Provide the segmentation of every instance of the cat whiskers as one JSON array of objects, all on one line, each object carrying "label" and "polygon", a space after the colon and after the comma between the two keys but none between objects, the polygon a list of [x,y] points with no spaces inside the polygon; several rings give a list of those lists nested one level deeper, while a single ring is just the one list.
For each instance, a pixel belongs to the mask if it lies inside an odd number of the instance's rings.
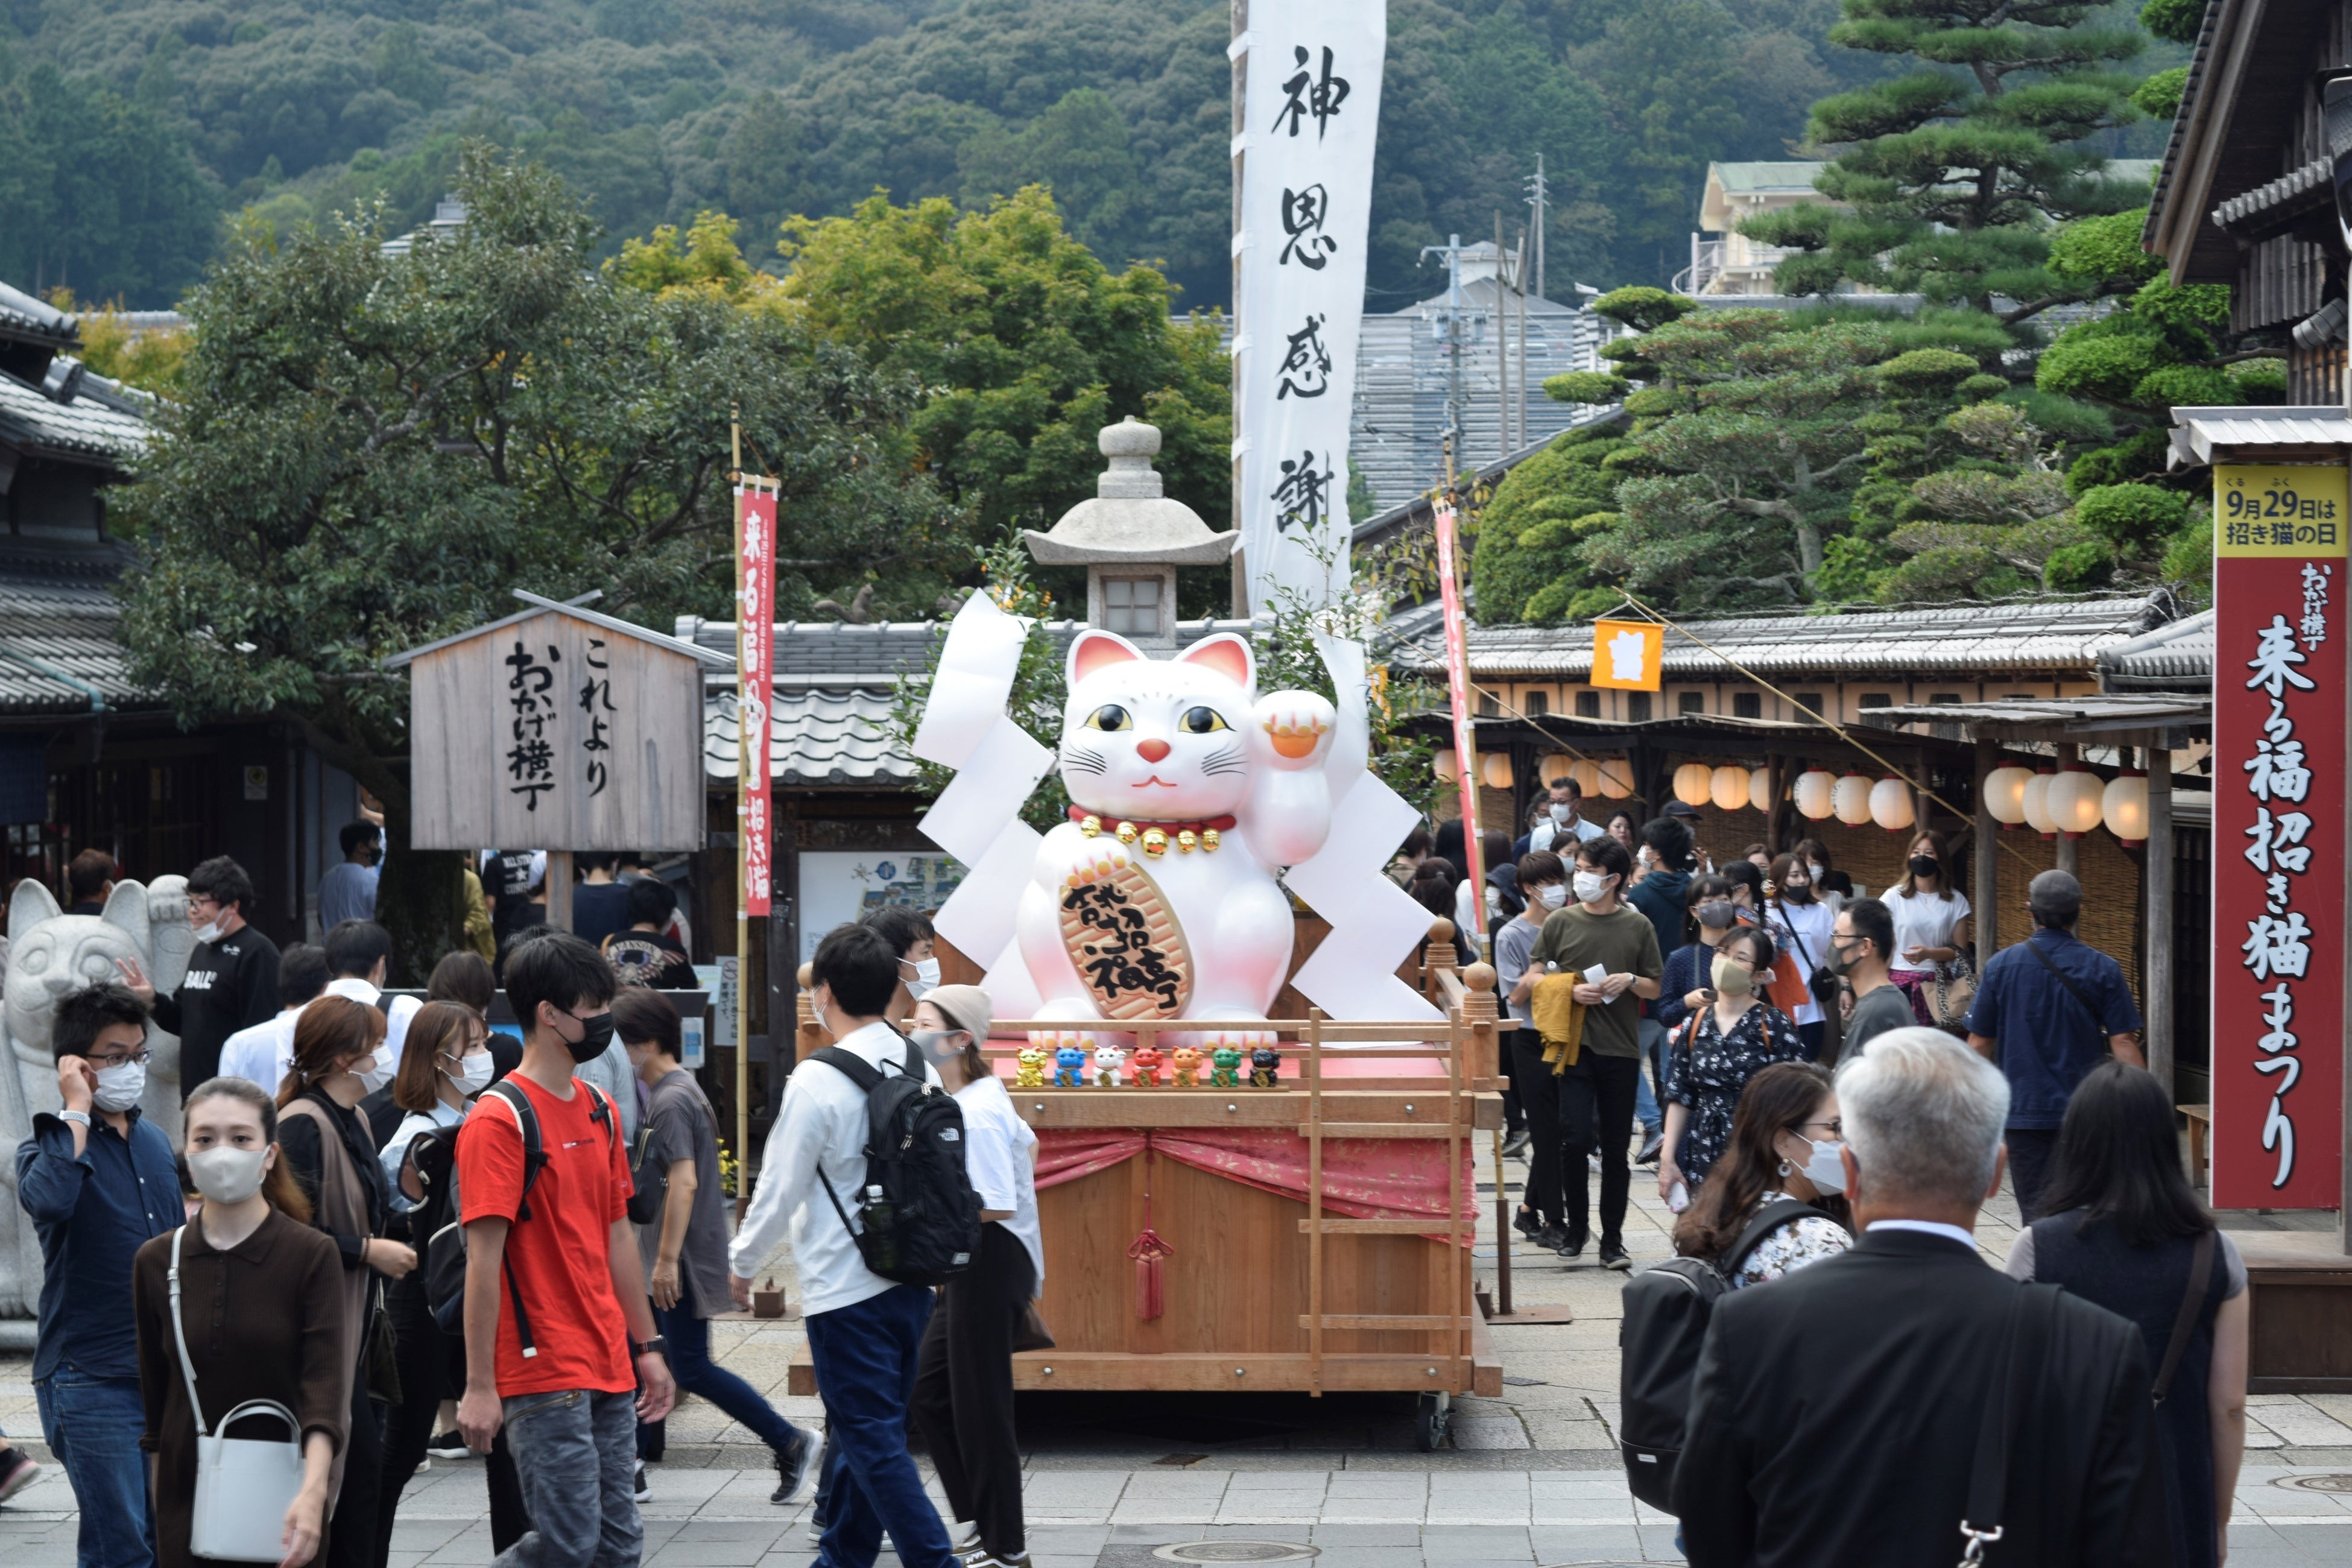
[{"label": "cat whiskers", "polygon": [[1062,753],[1062,766],[1066,769],[1074,769],[1079,772],[1100,775],[1107,772],[1107,759],[1103,753],[1076,747],[1065,747]]},{"label": "cat whiskers", "polygon": [[1212,776],[1246,772],[1247,764],[1240,746],[1224,747],[1205,758],[1200,765],[1200,770],[1203,775]]}]

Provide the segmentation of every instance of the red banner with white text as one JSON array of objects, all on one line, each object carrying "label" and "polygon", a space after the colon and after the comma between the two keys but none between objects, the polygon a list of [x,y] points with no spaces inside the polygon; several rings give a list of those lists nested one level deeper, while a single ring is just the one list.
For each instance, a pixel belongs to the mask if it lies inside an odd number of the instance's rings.
[{"label": "red banner with white text", "polygon": [[777,495],[772,490],[746,487],[738,490],[740,590],[738,617],[740,789],[739,830],[742,834],[743,901],[748,914],[761,917],[771,913],[772,841],[771,813],[770,742],[772,682]]},{"label": "red banner with white text", "polygon": [[2342,468],[2292,465],[2216,467],[2214,803],[2211,853],[2213,916],[2211,1194],[2216,1208],[2335,1208],[2340,1204],[2346,888],[2346,630],[2340,613],[2346,584],[2347,473]]},{"label": "red banner with white text", "polygon": [[[1466,647],[1466,629],[1457,574],[1458,537],[1456,521],[1450,501],[1439,504],[1434,517],[1446,658],[1466,864],[1472,887],[1483,888],[1486,869],[1483,863],[1471,690]],[[1479,931],[1464,933],[1475,948],[1481,942]],[[1482,899],[1474,907],[1484,908]]]}]

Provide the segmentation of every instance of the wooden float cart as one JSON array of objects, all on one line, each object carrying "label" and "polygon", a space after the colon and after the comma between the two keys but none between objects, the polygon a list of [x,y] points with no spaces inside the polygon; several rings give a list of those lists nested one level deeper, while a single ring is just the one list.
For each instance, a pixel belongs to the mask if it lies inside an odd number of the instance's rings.
[{"label": "wooden float cart", "polygon": [[[1468,1139],[1501,1126],[1494,971],[1483,963],[1457,974],[1448,951],[1422,975],[1445,1021],[1338,1024],[1310,1007],[1305,1019],[1136,1021],[1118,1026],[1143,1043],[1167,1031],[1273,1030],[1285,1041],[1281,1088],[1008,1088],[1018,1113],[1035,1129],[1100,1132],[1289,1127],[1306,1143],[1307,1186],[1303,1199],[1280,1194],[1166,1158],[1131,1157],[1038,1192],[1046,1267],[1041,1310],[1055,1348],[1014,1356],[1015,1388],[1035,1390],[1410,1392],[1419,1395],[1415,1440],[1426,1450],[1444,1439],[1454,1394],[1500,1395],[1503,1372],[1475,1296]],[[1324,1213],[1326,1139],[1443,1141],[1445,1147],[1444,1213],[1423,1218],[1349,1218]],[[1129,1245],[1145,1226],[1148,1186],[1150,1228],[1168,1244],[1161,1316],[1139,1320]],[[1436,1058],[1444,1076],[1336,1076],[1324,1071],[1328,1058]],[[999,1034],[1071,1030],[1068,1020],[997,1020]],[[791,1362],[789,1387],[796,1394],[816,1392],[804,1348]],[[992,1059],[1016,1056],[1018,1044],[989,1046]]]}]

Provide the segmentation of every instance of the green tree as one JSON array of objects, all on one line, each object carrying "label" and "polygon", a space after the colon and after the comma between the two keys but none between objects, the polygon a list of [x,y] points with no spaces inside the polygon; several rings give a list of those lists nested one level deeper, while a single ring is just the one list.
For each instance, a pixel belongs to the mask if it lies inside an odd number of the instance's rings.
[{"label": "green tree", "polygon": [[790,220],[782,247],[792,265],[783,290],[802,318],[824,337],[855,349],[884,372],[924,389],[909,426],[925,468],[971,515],[982,538],[995,540],[1014,527],[1046,528],[1073,502],[1091,493],[1103,464],[1096,444],[1099,428],[1132,414],[1160,427],[1167,491],[1213,520],[1229,513],[1231,417],[1229,369],[1213,317],[1171,318],[1171,286],[1156,269],[1138,263],[1115,275],[1065,229],[1049,193],[1033,185],[975,214],[936,197],[901,207],[877,194],[843,218]]},{"label": "green tree", "polygon": [[2137,28],[2106,20],[2100,6],[2056,0],[1844,0],[1845,17],[1831,37],[1844,47],[1918,60],[1913,74],[1828,99],[1814,107],[1810,132],[1816,143],[1843,148],[1816,183],[1837,206],[1801,206],[1748,220],[1743,233],[1802,252],[1781,264],[1777,279],[1787,292],[1824,293],[1843,280],[1920,293],[2018,322],[2060,303],[2102,293],[2100,282],[2053,268],[2049,247],[2053,222],[2121,212],[2146,200],[2133,183],[2106,178],[2095,138],[2136,118],[2131,79],[2116,68],[2137,54],[2146,39]]},{"label": "green tree", "polygon": [[744,310],[717,289],[643,290],[600,277],[590,265],[593,225],[551,174],[473,146],[457,180],[470,216],[459,234],[386,257],[378,220],[297,229],[285,243],[248,224],[188,304],[195,336],[155,445],[123,504],[142,563],[126,580],[123,632],[137,680],[163,694],[184,722],[269,712],[302,725],[314,745],[385,802],[390,851],[380,907],[412,974],[455,938],[457,858],[409,853],[405,683],[381,669],[386,655],[507,613],[515,585],[565,596],[595,586],[614,612],[659,626],[679,610],[730,613],[731,505],[727,488],[729,401],[739,402],[754,454],[780,481],[784,614],[804,606],[810,582],[875,581],[926,607],[971,554],[926,479],[908,477],[904,388],[797,326],[783,310]]}]

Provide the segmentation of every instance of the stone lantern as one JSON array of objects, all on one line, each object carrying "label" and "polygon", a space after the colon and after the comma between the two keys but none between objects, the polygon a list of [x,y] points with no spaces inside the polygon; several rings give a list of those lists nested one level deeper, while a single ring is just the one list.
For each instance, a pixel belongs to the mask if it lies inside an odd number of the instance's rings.
[{"label": "stone lantern", "polygon": [[1085,565],[1087,569],[1087,623],[1148,649],[1174,650],[1178,567],[1228,563],[1241,538],[1238,531],[1213,532],[1192,508],[1164,495],[1161,477],[1150,465],[1162,442],[1159,428],[1131,417],[1099,431],[1098,447],[1109,462],[1097,482],[1097,496],[1070,508],[1049,531],[1024,531],[1034,558],[1043,565]]}]

